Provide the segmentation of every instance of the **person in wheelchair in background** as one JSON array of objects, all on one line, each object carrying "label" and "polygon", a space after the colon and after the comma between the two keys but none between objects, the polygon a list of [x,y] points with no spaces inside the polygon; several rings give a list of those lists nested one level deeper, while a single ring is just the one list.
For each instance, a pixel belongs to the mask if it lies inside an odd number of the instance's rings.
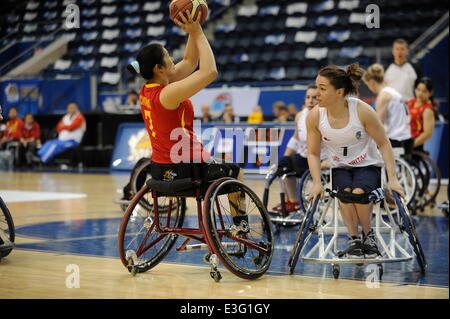
[{"label": "person in wheelchair in background", "polygon": [[[308,162],[313,181],[312,187],[310,191],[310,200],[318,196],[323,197],[323,186],[321,180],[321,166],[320,157],[322,144],[326,151],[332,172],[332,186],[333,192],[339,200],[339,205],[342,218],[348,230],[349,246],[344,252],[348,258],[375,258],[380,254],[377,246],[376,237],[371,226],[372,204],[369,198],[372,192],[381,187],[381,170],[384,164],[388,178],[388,183],[387,187],[389,192],[395,191],[404,197],[403,191],[395,174],[395,162],[392,148],[382,124],[374,110],[366,103],[350,95],[357,94],[358,82],[361,78],[364,71],[355,64],[351,64],[345,71],[337,66],[328,66],[321,69],[316,79],[318,105],[309,114],[307,120],[307,130]],[[359,236],[358,225],[362,226],[362,237]]]},{"label": "person in wheelchair in background", "polygon": [[384,78],[384,69],[382,65],[378,64],[373,64],[368,69],[363,76],[363,80],[367,86],[373,93],[377,94],[376,102],[376,111],[381,121],[384,125],[385,130],[393,148],[399,148],[404,155],[411,155],[412,149],[413,149],[414,139],[412,138],[409,125],[410,119],[408,108],[404,102],[401,94],[395,89],[386,85]]},{"label": "person in wheelchair in background", "polygon": [[433,104],[433,84],[431,78],[424,77],[415,82],[415,97],[407,102],[411,119],[410,120],[410,125],[411,133],[414,139],[414,150],[424,152],[424,143],[431,138],[433,134],[435,125],[435,108]]},{"label": "person in wheelchair in background", "polygon": [[[194,111],[192,103],[189,98],[214,81],[218,73],[213,52],[199,22],[200,14],[195,22],[191,16],[187,17],[183,15],[182,21],[175,19],[175,23],[188,33],[188,38],[183,60],[175,65],[168,51],[161,44],[153,43],[142,48],[137,55],[137,60],[126,66],[132,74],[140,74],[146,81],[140,91],[140,97],[141,111],[152,146],[152,161],[150,169],[152,179],[168,181],[187,178],[201,178],[203,182],[227,176],[243,180],[243,174],[238,166],[234,164],[221,164],[215,163],[210,154],[203,146],[196,136],[193,129]],[[245,202],[239,198],[239,194],[231,193],[229,199],[234,223],[238,226],[245,217]]]},{"label": "person in wheelchair in background", "polygon": [[[306,137],[306,118],[310,111],[317,103],[317,87],[314,85],[309,85],[305,93],[304,105],[301,111],[296,114],[295,121],[295,130],[294,134],[288,143],[284,156],[279,160],[277,170],[275,174],[278,178],[290,172],[295,172],[295,176],[289,176],[284,180],[287,196],[287,200],[285,206],[286,212],[291,213],[299,210],[300,206],[298,199],[296,179],[302,176],[304,172],[308,169]],[[281,203],[272,208],[275,214],[281,214],[282,210]]]}]

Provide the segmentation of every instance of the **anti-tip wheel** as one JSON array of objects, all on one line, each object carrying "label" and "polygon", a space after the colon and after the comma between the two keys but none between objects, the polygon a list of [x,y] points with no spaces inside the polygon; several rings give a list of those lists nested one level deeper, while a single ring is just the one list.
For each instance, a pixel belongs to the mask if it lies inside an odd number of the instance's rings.
[{"label": "anti-tip wheel", "polygon": [[332,270],[334,279],[338,279],[339,277],[340,272],[340,268],[339,265],[335,264],[336,265],[332,265]]}]

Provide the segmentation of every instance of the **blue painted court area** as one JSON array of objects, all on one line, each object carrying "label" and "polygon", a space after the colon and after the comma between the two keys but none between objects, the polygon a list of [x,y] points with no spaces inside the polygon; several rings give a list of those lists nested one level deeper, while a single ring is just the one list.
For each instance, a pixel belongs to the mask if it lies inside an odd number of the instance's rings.
[{"label": "blue painted court area", "polygon": [[[16,229],[17,235],[44,240],[44,242],[23,244],[17,245],[16,248],[20,249],[55,252],[65,254],[77,254],[118,258],[117,243],[117,232],[122,218],[74,220],[68,222],[54,222],[21,226]],[[412,284],[448,287],[448,271],[449,267],[448,250],[449,235],[448,219],[444,217],[418,216],[416,225],[417,232],[426,255],[428,266],[426,275],[422,277],[416,260],[405,262],[383,264],[384,270],[383,281],[401,284]],[[270,269],[268,273],[274,275],[289,275],[289,269],[287,265],[290,252],[298,230],[298,227],[283,228],[275,233],[276,248]],[[206,251],[202,250],[197,250],[186,252],[178,252],[173,249],[163,262],[196,265],[209,267],[201,260]],[[332,278],[332,270],[330,264],[322,264],[308,263],[299,261],[294,274],[301,275]],[[366,279],[365,267],[342,264],[340,278],[362,280]],[[197,227],[197,216],[186,216],[184,227]],[[345,236],[342,236],[342,242],[345,247]],[[177,243],[181,244],[180,237]]]}]

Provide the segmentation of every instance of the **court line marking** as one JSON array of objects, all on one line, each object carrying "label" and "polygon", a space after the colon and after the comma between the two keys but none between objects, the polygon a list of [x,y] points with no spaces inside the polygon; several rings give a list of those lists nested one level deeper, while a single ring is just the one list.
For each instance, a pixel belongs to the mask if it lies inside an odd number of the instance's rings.
[{"label": "court line marking", "polygon": [[88,194],[82,193],[77,193],[55,192],[46,192],[34,191],[12,190],[0,190],[0,195],[6,203],[30,202],[39,201],[63,200],[68,199],[75,199],[86,198]]}]

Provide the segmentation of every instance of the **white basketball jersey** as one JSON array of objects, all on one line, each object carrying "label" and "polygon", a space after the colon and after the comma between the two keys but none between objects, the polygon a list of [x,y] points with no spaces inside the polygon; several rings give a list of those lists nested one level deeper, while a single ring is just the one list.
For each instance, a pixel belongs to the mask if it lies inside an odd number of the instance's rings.
[{"label": "white basketball jersey", "polygon": [[297,151],[298,154],[305,158],[307,157],[307,135],[306,120],[309,113],[309,108],[305,107],[301,112],[297,124],[298,133],[299,141]]},{"label": "white basketball jersey", "polygon": [[357,111],[359,99],[352,97],[347,97],[349,116],[349,121],[346,127],[338,129],[332,128],[329,123],[327,115],[327,110],[324,106],[319,108],[320,115],[319,124],[319,130],[321,133],[322,139],[321,143],[326,150],[331,168],[340,167],[365,167],[370,165],[383,166],[383,162],[381,156],[373,139],[368,135],[360,121]]},{"label": "white basketball jersey", "polygon": [[410,118],[407,106],[403,101],[401,95],[398,91],[391,87],[384,87],[379,94],[386,92],[391,95],[391,99],[387,108],[387,112],[384,124],[385,129],[389,138],[393,140],[403,141],[411,138],[410,125]]}]

